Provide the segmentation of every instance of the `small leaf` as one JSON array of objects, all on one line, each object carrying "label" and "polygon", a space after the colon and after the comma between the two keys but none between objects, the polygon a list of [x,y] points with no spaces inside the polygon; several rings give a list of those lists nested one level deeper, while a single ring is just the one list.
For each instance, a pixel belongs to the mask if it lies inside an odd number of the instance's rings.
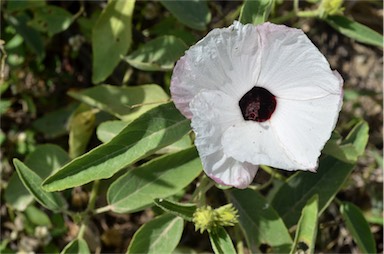
[{"label": "small leaf", "polygon": [[153,203],[153,200],[157,198],[165,198],[177,193],[191,182],[201,173],[202,169],[201,163],[196,150],[193,146],[192,148],[173,154],[160,157],[130,171],[122,176],[113,183],[108,190],[107,195],[107,199],[113,211],[121,213],[138,211]]},{"label": "small leaf", "polygon": [[131,121],[137,118],[145,112],[159,105],[168,101],[169,97],[160,86],[152,84],[150,85],[145,85],[130,87],[120,87],[108,85],[102,85],[81,91],[82,92],[69,92],[70,96],[82,102],[107,112],[125,121]]},{"label": "small leaf", "polygon": [[162,36],[150,41],[143,45],[133,52],[128,56],[124,58],[129,64],[138,69],[146,71],[169,71],[173,69],[175,63],[184,53],[188,48],[186,44],[180,39],[174,36],[167,35],[169,36]]},{"label": "small leaf", "polygon": [[40,204],[49,209],[53,211],[61,211],[65,209],[67,205],[65,201],[62,196],[58,193],[50,193],[43,190],[41,186],[42,180],[40,177],[23,163],[17,159],[14,159],[13,162],[17,172],[20,178],[24,185]]},{"label": "small leaf", "polygon": [[94,110],[86,104],[81,104],[77,109],[72,115],[69,120],[68,124],[69,134],[69,154],[71,158],[75,158],[84,153],[87,147],[89,141],[93,133],[94,128],[96,119]]},{"label": "small leaf", "polygon": [[192,222],[193,218],[193,215],[198,207],[194,204],[188,203],[182,203],[174,202],[169,200],[161,199],[155,199],[154,202],[157,206],[161,208],[165,211],[174,215],[179,216],[188,221]]},{"label": "small leaf", "polygon": [[340,142],[336,139],[332,139],[328,141],[323,150],[323,153],[330,155],[344,162],[351,163],[355,163],[359,157],[364,153],[365,149],[365,144],[367,143],[369,136],[369,128],[368,124],[364,121],[359,121],[349,133],[343,142]]},{"label": "small leaf", "polygon": [[340,208],[341,214],[345,222],[346,226],[348,230],[352,235],[354,240],[362,253],[376,253],[375,241],[369,226],[361,211],[358,207],[353,204],[349,202],[341,202]]},{"label": "small leaf", "polygon": [[247,241],[248,245],[252,252],[257,252],[261,244],[268,244],[272,249],[273,253],[288,253],[292,244],[292,239],[284,223],[270,204],[266,201],[264,197],[257,192],[249,189],[241,190],[234,189],[230,191],[230,198],[232,203],[238,210],[239,218],[239,222]]},{"label": "small leaf", "polygon": [[206,25],[210,22],[211,18],[211,14],[209,9],[207,5],[207,1],[198,0],[188,1],[179,1],[161,0],[162,5],[172,13],[180,22],[189,27],[198,30],[206,30]]},{"label": "small leaf", "polygon": [[[301,211],[305,205],[305,201],[312,197],[313,195],[318,194],[319,198],[319,215],[323,212],[339,191],[350,174],[354,167],[354,164],[343,162],[328,156],[320,160],[319,167],[316,173],[306,172],[298,172],[288,179],[280,188],[276,193],[272,201],[272,204],[283,219],[287,226],[290,227],[297,223]],[[347,142],[354,145],[355,150],[360,152],[364,151],[368,138],[368,124],[364,121],[357,124],[346,138]],[[345,141],[341,143],[345,146]]]},{"label": "small leaf", "polygon": [[47,32],[51,36],[59,32],[66,30],[71,24],[73,20],[71,13],[62,8],[56,6],[50,5],[45,5],[38,8],[34,8],[32,12],[33,12],[34,16],[32,20],[28,22],[28,25],[40,31]]},{"label": "small leaf", "polygon": [[113,71],[118,64],[121,58],[121,56],[126,54],[132,42],[132,17],[135,1],[133,0],[125,1],[127,0],[110,0],[101,14],[92,30],[92,40],[93,64],[92,79],[93,83],[98,83],[104,81]]},{"label": "small leaf", "polygon": [[5,19],[8,23],[14,27],[17,33],[21,35],[28,46],[40,57],[44,56],[44,44],[43,39],[40,33],[39,33],[34,29],[28,26],[27,23],[29,21],[29,17],[25,14],[21,14],[16,16],[14,15],[5,15]]},{"label": "small leaf", "polygon": [[183,219],[170,214],[164,214],[148,222],[138,229],[134,235],[128,248],[127,253],[145,253],[149,254],[154,253],[154,254],[161,253],[171,253],[175,249],[181,238],[183,230]]},{"label": "small leaf", "polygon": [[239,20],[242,24],[246,24],[248,23],[256,25],[266,22],[270,12],[273,2],[273,0],[245,0],[243,5],[241,9]]},{"label": "small leaf", "polygon": [[48,215],[41,210],[32,205],[29,205],[25,211],[25,214],[28,220],[32,223],[37,226],[42,226],[51,227],[52,225],[52,224]]},{"label": "small leaf", "polygon": [[297,226],[295,238],[294,243],[291,250],[291,254],[298,253],[314,253],[315,246],[317,233],[318,215],[318,196],[314,195],[311,199],[309,199],[302,211],[300,219]]},{"label": "small leaf", "polygon": [[226,231],[222,226],[218,226],[220,227],[216,227],[214,231],[209,232],[209,236],[212,247],[214,251],[214,253],[219,254],[228,254],[232,253],[236,254],[236,251],[233,245],[232,241],[230,237]]},{"label": "small leaf", "polygon": [[170,144],[176,141],[186,134],[190,129],[190,123],[175,107],[173,103],[168,103],[159,106],[147,112],[127,126],[122,132],[109,142],[99,146],[87,153],[75,159],[66,165],[59,171],[45,180],[43,187],[48,191],[54,191],[61,190],[85,184],[94,180],[108,178],[112,176],[120,170],[153,153],[157,150]]},{"label": "small leaf", "polygon": [[[28,155],[24,163],[27,166],[36,173],[39,177],[43,179],[62,166],[69,161],[68,154],[60,147],[56,145],[47,144],[37,146],[35,150]],[[30,193],[24,186],[19,177],[16,171],[11,177],[6,188],[4,192],[4,197],[7,203],[17,210],[21,211],[25,210],[28,205],[33,201],[33,197]]]},{"label": "small leaf", "polygon": [[85,240],[83,239],[76,239],[66,245],[65,247],[61,252],[61,254],[89,254],[90,252],[89,248]]},{"label": "small leaf", "polygon": [[67,122],[70,116],[73,112],[78,106],[78,103],[73,103],[66,107],[48,113],[39,118],[32,124],[35,129],[44,135],[44,137],[49,139],[56,138],[63,135],[67,134]]},{"label": "small leaf", "polygon": [[342,34],[346,36],[356,40],[363,43],[380,47],[383,47],[383,36],[370,28],[366,26],[355,21],[351,20],[346,17],[342,16],[326,16],[325,21]]}]

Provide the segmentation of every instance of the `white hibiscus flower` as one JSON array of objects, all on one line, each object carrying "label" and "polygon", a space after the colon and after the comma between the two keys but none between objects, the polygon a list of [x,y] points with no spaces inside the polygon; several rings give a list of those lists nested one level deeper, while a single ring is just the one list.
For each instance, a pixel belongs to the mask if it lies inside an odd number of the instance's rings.
[{"label": "white hibiscus flower", "polygon": [[191,47],[177,63],[174,69],[171,82],[171,93],[175,105],[187,118],[191,118],[192,127],[196,135],[195,143],[202,161],[205,172],[218,183],[244,189],[252,182],[257,170],[257,165],[262,164],[286,170],[306,170],[315,171],[321,151],[335,126],[342,103],[342,88],[343,80],[337,71],[332,71],[326,59],[301,30],[268,23],[256,26],[250,24],[244,25],[236,21],[230,27],[212,30],[207,36]]}]

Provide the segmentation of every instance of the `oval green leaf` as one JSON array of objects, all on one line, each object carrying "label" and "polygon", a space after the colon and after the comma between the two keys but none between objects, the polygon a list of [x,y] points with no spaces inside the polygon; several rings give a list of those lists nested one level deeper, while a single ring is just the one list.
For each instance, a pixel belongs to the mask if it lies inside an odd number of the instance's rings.
[{"label": "oval green leaf", "polygon": [[273,0],[245,0],[243,5],[241,9],[239,20],[242,24],[246,24],[248,23],[256,25],[263,23],[266,21],[269,15],[273,2]]},{"label": "oval green leaf", "polygon": [[83,239],[76,239],[66,245],[65,247],[61,252],[61,254],[89,254],[90,252],[89,248],[85,240]]},{"label": "oval green leaf", "polygon": [[149,254],[166,253],[171,253],[175,249],[181,238],[183,230],[183,219],[170,214],[164,214],[150,221],[142,226],[134,235],[127,251],[127,253],[145,253]]},{"label": "oval green leaf", "polygon": [[231,201],[238,211],[240,225],[246,237],[248,245],[252,252],[257,252],[261,244],[268,244],[272,249],[272,253],[289,253],[292,243],[292,239],[283,221],[270,204],[266,201],[264,197],[257,192],[249,189],[242,190],[234,189],[230,191],[230,197]]},{"label": "oval green leaf", "polygon": [[66,165],[55,174],[46,179],[43,184],[44,189],[48,191],[56,191],[82,185],[95,180],[108,178],[112,176],[121,169],[130,165],[135,162],[176,141],[190,131],[190,123],[175,107],[173,103],[168,103],[159,106],[147,112],[130,124],[114,138],[109,142],[99,146],[87,153],[77,158]]},{"label": "oval green leaf", "polygon": [[361,211],[358,207],[353,204],[349,202],[342,202],[340,206],[340,211],[345,223],[348,230],[352,235],[354,240],[362,253],[376,253],[375,241],[369,226]]},{"label": "oval green leaf", "polygon": [[132,42],[132,16],[135,0],[110,0],[101,14],[92,30],[92,41],[93,63],[92,79],[93,83],[98,83],[104,81],[113,71],[118,64],[121,58],[121,56],[126,54]]},{"label": "oval green leaf", "polygon": [[298,253],[314,253],[314,250],[316,241],[318,220],[318,196],[314,195],[306,204],[302,211],[302,213],[297,227],[296,232],[294,243],[291,250],[291,254]]},{"label": "oval green leaf", "polygon": [[231,253],[235,254],[237,253],[233,245],[232,241],[230,237],[226,231],[222,226],[218,226],[220,227],[216,227],[213,231],[209,232],[209,236],[211,244],[215,254],[231,254]]},{"label": "oval green leaf", "polygon": [[364,25],[349,19],[343,16],[326,16],[325,21],[342,34],[355,40],[364,43],[380,47],[383,47],[383,35],[382,35],[368,27]]},{"label": "oval green leaf", "polygon": [[169,100],[169,97],[160,86],[152,84],[145,85],[130,87],[120,87],[108,85],[102,85],[84,90],[80,92],[69,92],[70,96],[82,102],[107,112],[125,121],[131,121],[151,109]]},{"label": "oval green leaf", "polygon": [[169,36],[162,36],[150,41],[143,45],[126,57],[124,59],[132,66],[138,69],[146,71],[169,71],[173,69],[175,63],[184,53],[189,47],[180,39],[174,36],[167,35]]},{"label": "oval green leaf", "polygon": [[62,8],[55,6],[49,5],[45,5],[38,8],[32,8],[32,12],[34,16],[32,20],[27,24],[40,31],[47,32],[51,36],[57,33],[65,30],[72,24],[73,18],[71,13]]},{"label": "oval green leaf", "polygon": [[14,159],[13,162],[16,170],[20,178],[24,185],[40,204],[50,210],[55,211],[61,211],[65,209],[67,205],[65,201],[62,196],[58,193],[50,193],[43,190],[41,186],[43,180],[34,172],[23,163],[17,159]]},{"label": "oval green leaf", "polygon": [[155,199],[154,202],[157,206],[161,208],[165,211],[172,214],[179,216],[188,221],[192,222],[193,218],[193,214],[194,214],[197,208],[196,204],[175,202],[163,199]]},{"label": "oval green leaf", "polygon": [[193,146],[192,148],[176,153],[158,158],[130,171],[122,176],[113,183],[108,190],[107,195],[107,199],[110,206],[113,211],[121,213],[138,211],[149,205],[153,204],[155,198],[165,198],[177,193],[191,182],[201,173],[202,169],[201,163],[196,149]]},{"label": "oval green leaf", "polygon": [[211,14],[209,9],[207,5],[207,1],[200,0],[186,1],[179,1],[161,0],[162,5],[172,13],[180,22],[189,27],[198,30],[206,30],[206,25],[210,22],[211,18]]}]

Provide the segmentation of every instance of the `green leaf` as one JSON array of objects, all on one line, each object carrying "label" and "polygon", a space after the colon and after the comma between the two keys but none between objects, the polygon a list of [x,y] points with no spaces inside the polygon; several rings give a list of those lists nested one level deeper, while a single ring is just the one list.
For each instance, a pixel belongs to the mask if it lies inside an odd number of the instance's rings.
[{"label": "green leaf", "polygon": [[186,1],[180,1],[160,0],[163,6],[175,16],[180,22],[189,27],[198,30],[206,30],[206,25],[210,22],[211,18],[211,14],[209,9],[207,5],[207,1],[198,0]]},{"label": "green leaf", "polygon": [[7,1],[6,10],[8,12],[12,12],[21,11],[27,9],[32,9],[38,7],[45,6],[47,2],[43,1],[29,0],[25,0],[23,1]]},{"label": "green leaf", "polygon": [[139,229],[134,235],[128,248],[127,253],[145,253],[149,254],[154,253],[154,254],[161,253],[171,253],[175,249],[181,238],[183,230],[183,219],[170,214],[164,214],[148,222],[141,227]]},{"label": "green leaf", "polygon": [[297,227],[296,232],[294,243],[291,250],[291,254],[298,253],[314,253],[315,246],[317,233],[318,215],[318,196],[314,195],[311,199],[309,199],[302,211],[302,213]]},{"label": "green leaf", "polygon": [[249,247],[252,252],[257,252],[261,244],[268,244],[272,249],[272,253],[285,253],[289,252],[292,243],[292,239],[284,223],[270,204],[266,201],[264,197],[257,192],[249,189],[241,190],[233,189],[229,192],[231,201],[237,209],[239,213],[239,223],[245,235]]},{"label": "green leaf", "polygon": [[273,0],[245,0],[243,5],[241,9],[239,20],[242,24],[246,24],[248,23],[256,25],[263,23],[266,21],[270,13],[273,2]]},{"label": "green leaf", "polygon": [[94,110],[89,106],[85,104],[81,104],[77,109],[72,115],[69,120],[68,124],[69,134],[69,154],[71,158],[75,158],[85,152],[89,141],[93,133],[94,128],[96,119]]},{"label": "green leaf", "polygon": [[188,47],[182,40],[174,36],[169,35],[167,36],[162,36],[148,42],[143,45],[126,57],[124,58],[129,64],[138,69],[146,71],[171,71],[173,68],[176,61],[182,56],[183,56]]},{"label": "green leaf", "polygon": [[153,203],[154,199],[159,198],[165,198],[177,193],[191,182],[201,173],[202,169],[201,163],[196,150],[193,146],[192,148],[176,153],[158,158],[130,171],[122,176],[113,183],[108,190],[107,195],[107,199],[113,211],[121,213],[138,211]]},{"label": "green leaf", "polygon": [[48,215],[41,210],[32,205],[29,205],[25,211],[25,214],[28,220],[32,223],[37,226],[42,226],[51,227],[52,225],[52,224]]},{"label": "green leaf", "polygon": [[17,159],[14,159],[13,162],[16,170],[20,178],[24,185],[40,204],[49,209],[53,211],[61,211],[65,209],[67,205],[65,201],[62,196],[58,193],[50,193],[43,190],[41,186],[42,180],[40,177],[23,163]]},{"label": "green leaf", "polygon": [[130,124],[117,136],[109,142],[104,144],[77,158],[66,165],[59,171],[45,180],[43,187],[48,191],[54,191],[61,190],[85,184],[94,180],[108,178],[112,176],[120,170],[153,153],[157,150],[170,144],[176,141],[186,134],[190,129],[190,123],[175,107],[172,102],[162,105],[147,112]]},{"label": "green leaf", "polygon": [[165,211],[174,215],[175,215],[179,216],[188,221],[192,222],[193,218],[193,214],[194,214],[197,208],[196,204],[188,203],[181,203],[163,199],[155,199],[154,202],[157,206],[161,208]]},{"label": "green leaf", "polygon": [[61,252],[61,254],[74,254],[76,253],[81,254],[86,254],[90,253],[89,247],[84,239],[76,239],[66,245],[65,247]]},{"label": "green leaf", "polygon": [[112,121],[107,121],[100,124],[97,128],[97,129],[96,133],[99,140],[104,143],[108,142],[111,140],[121,132],[129,123],[130,122],[126,122],[118,120],[114,120]]},{"label": "green leaf", "polygon": [[39,8],[35,8],[31,11],[34,15],[32,20],[28,22],[28,25],[40,31],[47,32],[51,36],[55,34],[65,30],[72,24],[73,18],[71,13],[62,8],[55,6],[49,5],[45,5]]},{"label": "green leaf", "polygon": [[336,139],[332,139],[328,141],[323,150],[323,153],[330,155],[344,162],[351,163],[355,163],[359,157],[363,154],[365,150],[365,146],[368,140],[369,136],[369,128],[368,124],[364,121],[359,121],[349,133],[343,142],[340,142]]},{"label": "green leaf", "polygon": [[74,110],[78,107],[78,103],[73,103],[66,107],[48,113],[44,115],[40,118],[33,122],[33,127],[43,134],[45,138],[56,138],[63,135],[67,134],[67,122]]},{"label": "green leaf", "polygon": [[[294,225],[300,217],[300,213],[304,206],[306,201],[317,193],[319,197],[319,214],[321,214],[327,207],[341,188],[353,169],[354,168],[354,164],[343,162],[328,156],[320,160],[319,167],[316,173],[306,172],[298,172],[288,179],[280,188],[276,193],[272,201],[272,204],[283,219],[287,226],[290,227]],[[358,123],[353,129],[342,144],[344,145],[348,142],[353,145],[355,150],[361,153],[366,149],[368,127],[367,123],[363,121]]]},{"label": "green leaf", "polygon": [[101,14],[92,30],[93,67],[92,78],[93,83],[98,83],[104,81],[113,71],[118,64],[121,58],[121,56],[126,54],[132,42],[132,17],[135,1],[133,0],[125,1],[127,0],[110,0]]},{"label": "green leaf", "polygon": [[325,19],[326,22],[342,34],[355,40],[364,43],[380,47],[383,47],[383,36],[377,32],[366,26],[355,21],[351,20],[346,17],[342,16],[327,16]]},{"label": "green leaf", "polygon": [[[58,169],[62,166],[69,161],[68,155],[61,147],[54,145],[50,144],[38,145],[35,150],[27,156],[25,161],[25,165],[35,172],[39,177],[43,179],[50,175],[53,171]],[[33,197],[30,193],[24,186],[19,177],[16,171],[11,177],[6,188],[4,192],[4,197],[7,203],[16,209],[20,211],[24,211],[29,204],[33,201]]]},{"label": "green leaf", "polygon": [[152,84],[148,85],[144,85],[131,87],[119,87],[108,85],[102,85],[81,91],[82,92],[69,92],[69,95],[74,98],[91,106],[98,108],[111,114],[125,121],[131,121],[137,118],[145,112],[169,100],[168,96],[160,86]]},{"label": "green leaf", "polygon": [[369,226],[361,211],[358,207],[353,204],[349,202],[342,202],[340,206],[340,211],[345,223],[348,230],[352,235],[354,240],[362,253],[376,253],[375,241]]},{"label": "green leaf", "polygon": [[214,231],[209,232],[209,236],[212,247],[214,251],[214,253],[219,254],[228,254],[232,253],[236,254],[236,251],[233,245],[232,241],[230,237],[226,231],[221,225],[220,227],[216,227]]},{"label": "green leaf", "polygon": [[29,17],[25,14],[21,14],[16,16],[12,15],[6,15],[4,16],[6,21],[15,28],[16,32],[21,35],[28,46],[41,58],[44,54],[44,43],[41,34],[39,33],[34,29],[28,26],[27,23],[29,21]]}]

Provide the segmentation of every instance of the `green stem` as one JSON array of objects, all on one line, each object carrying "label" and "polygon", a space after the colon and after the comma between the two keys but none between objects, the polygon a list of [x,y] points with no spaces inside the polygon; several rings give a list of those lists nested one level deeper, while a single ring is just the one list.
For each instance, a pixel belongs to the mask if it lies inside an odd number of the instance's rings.
[{"label": "green stem", "polygon": [[105,207],[98,208],[94,210],[93,214],[98,214],[110,211],[111,210],[111,206],[109,205],[107,206],[103,206]]},{"label": "green stem", "polygon": [[86,211],[88,212],[92,212],[94,209],[96,201],[98,191],[100,182],[100,180],[95,180],[92,187],[88,204]]},{"label": "green stem", "polygon": [[190,199],[194,202],[198,201],[198,207],[200,207],[202,202],[202,197],[213,185],[214,187],[214,182],[212,181],[204,174],[202,177],[200,182],[192,196],[192,199]]},{"label": "green stem", "polygon": [[260,168],[263,170],[267,173],[271,175],[273,179],[274,178],[279,179],[279,180],[284,181],[286,180],[286,177],[285,177],[279,173],[275,170],[268,166],[264,165],[260,165]]},{"label": "green stem", "polygon": [[79,231],[77,235],[77,239],[83,239],[86,227],[86,223],[87,225],[86,221],[82,223],[80,227]]},{"label": "green stem", "polygon": [[310,18],[318,17],[320,13],[319,9],[315,9],[317,10],[301,11],[299,11],[295,14],[299,17]]}]

